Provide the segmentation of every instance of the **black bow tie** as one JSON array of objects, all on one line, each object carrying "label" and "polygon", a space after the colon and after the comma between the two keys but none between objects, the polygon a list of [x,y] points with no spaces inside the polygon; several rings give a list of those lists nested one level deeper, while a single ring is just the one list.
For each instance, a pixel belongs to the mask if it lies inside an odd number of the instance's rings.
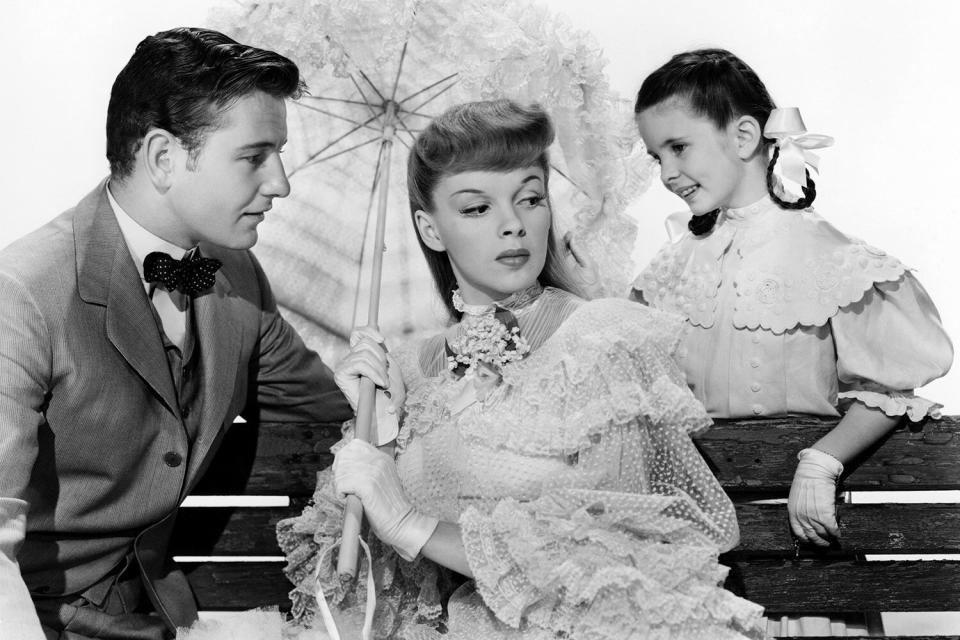
[{"label": "black bow tie", "polygon": [[188,252],[182,260],[178,260],[165,253],[159,252],[153,252],[147,255],[144,261],[144,279],[148,282],[162,285],[169,291],[179,291],[186,295],[194,295],[210,288],[214,285],[216,271],[220,268],[222,263],[217,259],[201,257],[198,250],[194,250]]}]

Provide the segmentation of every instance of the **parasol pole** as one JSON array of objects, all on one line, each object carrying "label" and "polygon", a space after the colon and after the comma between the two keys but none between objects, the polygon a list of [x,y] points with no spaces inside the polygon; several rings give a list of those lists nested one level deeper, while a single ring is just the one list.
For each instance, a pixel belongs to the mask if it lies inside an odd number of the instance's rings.
[{"label": "parasol pole", "polygon": [[[391,152],[396,131],[398,104],[389,99],[385,104],[385,111],[381,147],[380,173],[375,186],[379,191],[378,206],[372,260],[367,324],[377,330],[383,259]],[[357,578],[360,531],[363,517],[362,502],[355,495],[347,495],[337,569],[341,583],[345,589]],[[376,385],[370,378],[361,377],[359,398],[355,426],[355,437],[368,442],[372,441],[372,429],[376,400]]]}]

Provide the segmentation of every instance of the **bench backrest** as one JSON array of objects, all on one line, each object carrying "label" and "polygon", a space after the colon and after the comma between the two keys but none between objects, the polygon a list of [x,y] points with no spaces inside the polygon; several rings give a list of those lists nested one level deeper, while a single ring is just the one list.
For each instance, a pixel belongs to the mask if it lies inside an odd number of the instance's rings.
[{"label": "bench backrest", "polygon": [[[722,558],[731,568],[727,587],[766,607],[770,612],[960,611],[960,562],[953,560],[913,560],[910,554],[960,554],[960,504],[840,504],[841,544],[825,552],[801,548],[798,557],[788,526],[784,504],[750,504],[754,499],[786,497],[792,477],[796,452],[816,441],[837,422],[809,417],[737,422],[723,420],[695,440],[698,447],[737,506],[742,543]],[[269,605],[288,606],[289,584],[282,574],[280,561],[229,562],[239,556],[280,556],[273,533],[277,520],[298,514],[313,492],[316,472],[332,463],[329,447],[340,438],[340,425],[238,424],[232,428],[196,495],[290,496],[289,507],[182,508],[173,550],[177,556],[218,556],[215,560],[184,564],[202,610],[240,610]],[[948,417],[919,426],[901,428],[849,466],[841,488],[854,491],[960,490],[960,417]],[[906,559],[866,560],[864,554],[901,557]]]}]

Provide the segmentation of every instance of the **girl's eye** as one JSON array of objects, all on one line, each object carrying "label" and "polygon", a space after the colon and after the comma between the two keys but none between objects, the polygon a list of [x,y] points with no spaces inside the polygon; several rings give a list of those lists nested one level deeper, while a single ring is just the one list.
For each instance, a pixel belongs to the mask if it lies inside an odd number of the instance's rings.
[{"label": "girl's eye", "polygon": [[480,204],[478,205],[462,208],[458,211],[463,215],[468,216],[480,216],[486,213],[491,207],[487,204]]},{"label": "girl's eye", "polygon": [[686,144],[674,144],[671,148],[675,154],[680,155],[684,151],[687,146]]}]

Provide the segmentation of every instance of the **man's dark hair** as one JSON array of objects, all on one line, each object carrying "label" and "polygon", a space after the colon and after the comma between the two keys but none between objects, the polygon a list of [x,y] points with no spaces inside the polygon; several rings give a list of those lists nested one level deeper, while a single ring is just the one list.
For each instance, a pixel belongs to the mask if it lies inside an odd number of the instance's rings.
[{"label": "man's dark hair", "polygon": [[121,179],[132,174],[136,153],[150,128],[160,128],[176,136],[188,151],[195,153],[202,144],[204,133],[218,126],[220,114],[237,100],[257,90],[279,98],[298,98],[304,89],[298,68],[291,60],[277,53],[241,44],[216,31],[196,28],[178,28],[149,36],[139,43],[132,57],[113,83],[107,116],[107,152],[112,178]]}]

